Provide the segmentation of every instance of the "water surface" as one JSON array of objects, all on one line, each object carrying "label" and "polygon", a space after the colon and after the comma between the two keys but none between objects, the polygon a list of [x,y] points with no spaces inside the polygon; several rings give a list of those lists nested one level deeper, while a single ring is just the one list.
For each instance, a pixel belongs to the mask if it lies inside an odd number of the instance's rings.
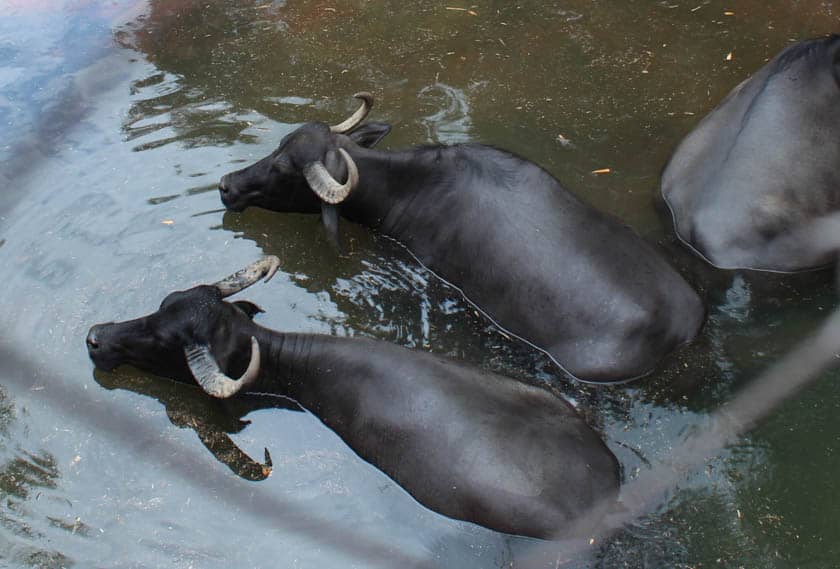
[{"label": "water surface", "polygon": [[[149,314],[170,291],[217,279],[266,253],[280,256],[284,270],[270,283],[242,294],[265,309],[259,323],[276,329],[372,337],[452,356],[538,384],[570,398],[618,456],[626,482],[665,462],[693,431],[706,427],[707,415],[814,329],[837,303],[830,273],[772,276],[711,270],[679,247],[656,200],[659,172],[678,141],[734,86],[791,42],[839,30],[833,1],[740,2],[487,2],[473,5],[432,2],[223,1],[153,0],[26,2],[0,1],[0,174],[6,199],[0,209],[0,257],[8,283],[0,304],[4,323],[0,400],[0,560],[14,567],[312,567],[428,564],[445,567],[511,567],[527,556],[531,543],[436,515],[422,507],[387,477],[359,459],[315,418],[285,402],[254,397],[232,407],[205,399],[195,389],[132,370],[94,373],[82,341],[90,324]],[[457,294],[420,267],[397,244],[344,221],[340,228],[351,255],[338,259],[314,216],[223,212],[215,187],[221,175],[269,153],[284,135],[310,119],[337,122],[354,107],[351,94],[371,90],[378,101],[372,118],[394,124],[385,149],[432,142],[484,142],[516,152],[544,166],[580,197],[628,222],[680,269],[708,302],[709,320],[699,340],[670,357],[653,376],[626,386],[593,388],[568,380],[541,355],[496,331]],[[833,567],[840,564],[839,400],[831,373],[692,476],[633,525],[578,559],[561,559],[570,567]],[[258,460],[268,446],[276,469],[267,481],[248,481],[255,468],[230,442]]]}]

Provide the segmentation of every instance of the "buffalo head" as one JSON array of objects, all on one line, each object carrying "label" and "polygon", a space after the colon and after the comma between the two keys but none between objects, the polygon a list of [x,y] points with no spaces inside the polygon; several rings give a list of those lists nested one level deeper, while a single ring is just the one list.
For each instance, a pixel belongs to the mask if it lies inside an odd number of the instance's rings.
[{"label": "buffalo head", "polygon": [[359,109],[348,119],[334,126],[318,122],[304,124],[284,138],[274,152],[250,166],[223,176],[219,184],[221,200],[227,209],[240,212],[251,205],[281,212],[313,213],[322,212],[328,235],[334,244],[338,246],[337,227],[337,213],[334,206],[344,201],[357,185],[359,177],[356,165],[347,149],[357,145],[369,148],[375,146],[390,130],[390,125],[379,123],[361,124],[374,104],[372,94],[364,92],[354,95],[363,102]]},{"label": "buffalo head", "polygon": [[[202,285],[168,295],[155,313],[129,321],[94,325],[86,338],[89,355],[98,369],[111,370],[120,365],[127,364],[160,375],[184,381],[195,380],[209,395],[225,398],[252,384],[258,378],[261,358],[259,344],[252,334],[256,326],[250,321],[260,310],[256,305],[243,301],[228,303],[223,300],[265,277],[267,282],[280,266],[277,257],[266,257],[233,275],[212,285]],[[224,370],[239,374],[238,379],[231,379]]]}]

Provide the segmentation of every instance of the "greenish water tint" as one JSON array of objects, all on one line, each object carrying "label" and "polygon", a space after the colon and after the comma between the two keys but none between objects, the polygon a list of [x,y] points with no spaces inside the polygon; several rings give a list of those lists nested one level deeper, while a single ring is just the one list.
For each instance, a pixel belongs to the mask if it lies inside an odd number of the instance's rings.
[{"label": "greenish water tint", "polygon": [[[374,337],[450,355],[545,386],[571,399],[619,457],[625,481],[642,476],[706,423],[707,415],[814,329],[837,302],[830,273],[785,276],[713,271],[679,247],[656,200],[659,172],[679,139],[734,86],[790,42],[839,30],[833,1],[765,2],[488,2],[472,5],[445,2],[121,0],[109,3],[0,1],[0,171],[5,200],[0,209],[0,257],[8,285],[0,303],[4,327],[1,347],[12,347],[30,363],[4,362],[0,369],[0,561],[12,567],[166,567],[367,566],[401,554],[442,567],[508,567],[527,555],[530,543],[443,518],[422,508],[394,483],[358,458],[314,418],[278,401],[253,400],[233,408],[201,398],[195,389],[130,370],[94,374],[82,341],[90,324],[153,312],[166,293],[225,276],[264,253],[279,255],[284,269],[270,285],[251,288],[244,296],[266,309],[259,322],[272,328]],[[378,98],[372,117],[395,125],[383,147],[395,148],[431,142],[483,141],[539,162],[582,198],[622,218],[661,250],[706,298],[710,318],[699,340],[669,358],[654,376],[633,384],[599,389],[568,381],[541,356],[502,335],[394,243],[346,222],[340,227],[351,255],[337,259],[315,216],[222,212],[215,186],[221,175],[265,155],[296,125],[311,120],[337,121],[352,109],[351,93],[365,89]],[[831,373],[685,482],[651,512],[582,558],[566,560],[569,567],[833,567],[840,565],[839,400]],[[240,479],[252,466],[229,442],[257,460],[270,448],[275,474],[261,483]]]}]

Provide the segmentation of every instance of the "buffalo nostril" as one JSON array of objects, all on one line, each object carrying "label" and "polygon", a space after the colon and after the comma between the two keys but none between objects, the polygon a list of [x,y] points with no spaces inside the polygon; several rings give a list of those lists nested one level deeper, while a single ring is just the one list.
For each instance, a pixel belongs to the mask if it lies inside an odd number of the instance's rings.
[{"label": "buffalo nostril", "polygon": [[226,177],[223,177],[220,181],[218,187],[219,191],[223,194],[227,194],[229,191],[229,187],[227,183]]},{"label": "buffalo nostril", "polygon": [[96,337],[96,335],[92,330],[88,335],[86,339],[86,343],[89,350],[95,350],[99,348],[99,343]]}]

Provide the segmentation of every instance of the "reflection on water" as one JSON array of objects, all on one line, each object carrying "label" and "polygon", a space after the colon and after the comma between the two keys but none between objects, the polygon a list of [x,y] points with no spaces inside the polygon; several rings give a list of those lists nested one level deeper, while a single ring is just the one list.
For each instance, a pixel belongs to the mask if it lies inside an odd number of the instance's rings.
[{"label": "reflection on water", "polygon": [[[416,262],[401,246],[386,238],[375,238],[365,229],[346,222],[340,226],[349,254],[340,257],[329,243],[317,216],[293,215],[279,215],[266,211],[250,210],[243,214],[225,213],[222,228],[240,238],[254,241],[263,253],[279,256],[283,270],[297,286],[329,302],[342,316],[337,319],[334,310],[319,313],[317,318],[326,322],[332,334],[351,335],[358,333],[392,341],[409,347],[428,348],[433,345],[447,346],[446,354],[463,357],[468,350],[478,352],[486,323],[465,303],[457,292],[442,283]],[[494,340],[504,339],[497,333],[492,333]]]},{"label": "reflection on water", "polygon": [[92,107],[100,90],[113,79],[107,68],[101,68],[96,75],[84,72],[111,49],[111,26],[131,13],[132,0],[116,0],[106,4],[85,1],[75,2],[59,1],[50,3],[32,2],[6,2],[0,19],[0,131],[3,135],[0,145],[0,179],[6,189],[3,209],[18,199],[19,188],[12,181],[24,174],[41,159],[55,155],[58,150],[68,144],[67,131],[82,120]]},{"label": "reflection on water", "polygon": [[470,117],[470,104],[465,94],[462,90],[443,84],[435,84],[435,85],[422,88],[419,93],[419,100],[429,100],[429,106],[436,111],[421,120],[427,128],[427,138],[430,143],[451,144],[465,143],[471,140],[470,131],[472,124]]},{"label": "reflection on water", "polygon": [[[177,78],[163,74],[156,74],[150,78],[135,82],[132,86],[135,102],[123,127],[127,140],[134,142],[133,150],[140,151],[152,149],[172,143],[177,143],[186,147],[230,144],[230,131],[237,130],[242,131],[250,125],[248,118],[234,115],[230,104],[223,101],[208,101],[204,93],[182,89]],[[249,141],[246,136],[243,141]]]},{"label": "reflection on water", "polygon": [[[706,415],[808,333],[836,303],[830,274],[772,276],[714,271],[681,249],[654,204],[659,172],[674,145],[726,92],[788,43],[838,27],[831,2],[660,3],[495,2],[469,7],[432,2],[124,0],[119,2],[14,3],[0,19],[0,175],[10,195],[0,216],[0,261],[7,270],[7,294],[0,298],[6,337],[20,342],[61,373],[0,371],[0,493],[0,560],[14,566],[123,566],[228,567],[232,565],[369,566],[360,550],[328,546],[285,521],[271,524],[255,513],[264,500],[282,497],[367,544],[368,539],[447,567],[514,567],[530,544],[437,516],[420,507],[391,481],[361,461],[308,413],[289,412],[280,401],[255,398],[232,408],[201,398],[195,389],[126,370],[92,376],[82,340],[89,324],[150,313],[168,292],[217,279],[264,253],[280,256],[283,270],[271,283],[243,294],[266,310],[259,322],[275,329],[369,336],[453,356],[539,384],[570,399],[603,435],[622,463],[625,481],[644,476],[706,422]],[[264,156],[300,122],[345,118],[357,90],[372,90],[378,101],[371,118],[395,125],[383,144],[392,149],[431,142],[485,142],[538,161],[584,199],[625,219],[660,249],[705,296],[710,316],[701,336],[641,383],[600,389],[569,382],[540,355],[500,333],[396,244],[345,221],[340,227],[350,255],[340,258],[329,245],[317,216],[222,212],[215,188],[221,175]],[[838,500],[837,395],[829,379],[683,482],[663,505],[585,557],[568,560],[567,567],[828,566],[837,565]],[[117,418],[99,428],[85,419],[107,415],[141,420],[153,435],[124,433]],[[260,480],[264,447],[272,452],[273,476]],[[49,396],[58,385],[71,395],[58,407]],[[191,483],[205,478],[222,481],[213,489]],[[167,467],[189,455],[183,471]]]},{"label": "reflection on water", "polygon": [[50,543],[54,528],[82,535],[90,529],[80,521],[70,521],[44,512],[54,510],[49,506],[58,503],[63,507],[65,499],[58,490],[61,472],[55,456],[45,450],[31,451],[22,446],[26,438],[25,432],[21,432],[22,427],[20,414],[4,389],[0,388],[0,499],[2,503],[0,510],[0,554],[0,560],[14,566],[37,567],[66,567],[70,561],[65,555],[52,549]]},{"label": "reflection on water", "polygon": [[265,463],[259,462],[242,451],[228,435],[241,432],[250,422],[242,419],[246,414],[263,409],[287,409],[300,412],[300,407],[288,399],[250,394],[236,399],[223,401],[209,398],[194,386],[183,385],[172,381],[163,381],[159,378],[140,374],[121,373],[117,374],[95,370],[94,378],[101,386],[110,389],[124,389],[154,398],[165,408],[167,416],[173,425],[194,431],[202,443],[213,456],[241,478],[254,481],[264,480],[270,472],[271,463],[267,454]]}]

